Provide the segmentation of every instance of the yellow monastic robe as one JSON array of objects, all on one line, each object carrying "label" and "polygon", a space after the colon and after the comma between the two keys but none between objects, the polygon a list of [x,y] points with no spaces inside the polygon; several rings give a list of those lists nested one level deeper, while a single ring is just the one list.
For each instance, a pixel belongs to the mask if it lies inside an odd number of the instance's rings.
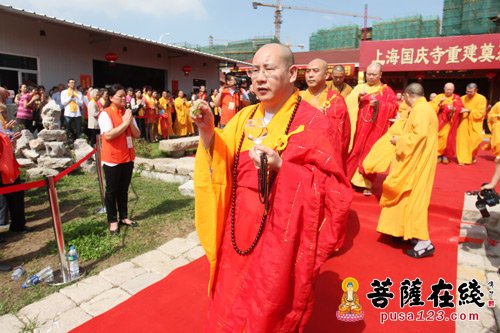
[{"label": "yellow monastic robe", "polygon": [[338,89],[333,83],[333,81],[326,81],[327,88],[328,88],[335,91],[341,93],[339,94],[345,98],[351,93],[353,89],[349,84],[345,83],[343,85],[342,90]]},{"label": "yellow monastic robe", "polygon": [[320,110],[322,110],[327,97],[328,91],[328,87],[324,87],[326,88],[317,96],[314,96],[314,95],[310,93],[309,89],[304,90],[299,92],[300,96],[308,103],[316,108]]},{"label": "yellow monastic robe", "polygon": [[469,110],[469,112],[461,113],[460,118],[460,122],[457,131],[457,137],[456,146],[458,163],[465,164],[471,164],[475,158],[483,137],[483,120],[486,112],[487,104],[487,100],[483,95],[476,93],[471,99],[466,95],[462,96],[461,99],[465,109]]},{"label": "yellow monastic robe", "polygon": [[[167,99],[163,97],[159,98],[159,103],[161,107],[165,112],[163,116],[167,119],[168,133],[169,136],[174,134],[172,120],[172,116],[170,106]],[[160,134],[161,135],[164,133],[162,133],[160,124],[158,124],[159,135]]]},{"label": "yellow monastic robe", "polygon": [[192,128],[192,123],[190,119],[190,107],[188,103],[183,98],[177,97],[174,102],[177,118],[176,116],[175,129],[175,134],[179,136],[185,136],[194,133],[194,131]]},{"label": "yellow monastic robe", "polygon": [[406,239],[416,238],[422,240],[429,240],[428,225],[428,212],[437,163],[437,148],[438,120],[435,112],[423,96],[416,101],[408,118],[402,129],[395,146],[395,155],[390,167],[389,175],[384,182],[382,195],[380,202],[382,209],[377,228],[378,232]]},{"label": "yellow monastic robe", "polygon": [[[200,141],[195,161],[194,179],[196,192],[195,209],[195,221],[196,229],[210,265],[210,274],[209,291],[211,290],[217,262],[217,253],[220,246],[230,205],[232,177],[231,168],[240,138],[244,130],[244,126],[256,106],[249,106],[236,113],[223,130],[215,129],[212,153],[207,152],[201,140]],[[285,131],[297,100],[298,94],[293,94],[274,116],[272,121],[267,125],[268,133],[261,144],[273,148],[278,139]],[[242,152],[247,151],[255,144],[245,137],[241,150]],[[264,118],[264,109],[260,103],[253,118]]]},{"label": "yellow monastic robe", "polygon": [[488,115],[488,123],[491,133],[491,147],[492,151],[495,156],[500,156],[500,102],[497,102],[491,109]]},{"label": "yellow monastic robe", "polygon": [[363,161],[363,167],[366,172],[371,174],[376,173],[382,173],[386,172],[390,165],[395,154],[396,148],[390,141],[394,135],[399,136],[403,133],[403,129],[407,120],[411,108],[404,101],[399,108],[398,115],[399,117],[383,136],[373,145],[370,151]]}]

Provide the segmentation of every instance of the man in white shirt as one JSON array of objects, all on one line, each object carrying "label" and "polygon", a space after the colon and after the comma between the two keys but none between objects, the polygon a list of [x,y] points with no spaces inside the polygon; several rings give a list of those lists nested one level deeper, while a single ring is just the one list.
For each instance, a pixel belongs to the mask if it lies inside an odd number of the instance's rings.
[{"label": "man in white shirt", "polygon": [[60,96],[61,98],[61,103],[64,108],[64,115],[66,126],[66,132],[69,140],[71,140],[71,133],[74,126],[75,139],[79,139],[81,132],[82,109],[83,103],[83,97],[81,93],[75,87],[76,83],[74,79],[68,79],[68,89],[62,91]]}]

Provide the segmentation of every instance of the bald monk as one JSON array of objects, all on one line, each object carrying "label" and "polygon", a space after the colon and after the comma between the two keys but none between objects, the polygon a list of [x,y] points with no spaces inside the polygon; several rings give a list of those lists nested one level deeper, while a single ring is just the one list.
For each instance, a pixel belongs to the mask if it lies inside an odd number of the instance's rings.
[{"label": "bald monk", "polygon": [[395,146],[395,151],[388,175],[383,184],[383,189],[380,204],[383,208],[378,222],[377,231],[395,237],[401,237],[405,240],[418,240],[414,248],[407,250],[406,254],[414,258],[421,258],[432,255],[435,250],[429,237],[428,226],[428,209],[430,201],[437,163],[437,144],[438,122],[437,117],[433,109],[425,99],[423,87],[417,83],[412,83],[405,89],[404,96],[406,103],[411,106],[411,111],[400,135],[394,135],[390,142]]},{"label": "bald monk", "polygon": [[364,159],[377,140],[385,134],[390,125],[390,119],[393,119],[396,115],[398,108],[396,97],[393,90],[385,84],[381,84],[382,70],[382,66],[378,63],[373,63],[367,67],[366,75],[367,83],[357,85],[349,95],[346,100],[351,124],[351,136],[349,156],[347,162],[347,176],[351,179],[351,183],[365,195],[371,195],[372,181],[372,177],[365,172],[362,165]]},{"label": "bald monk", "polygon": [[449,163],[449,157],[454,157],[456,154],[456,135],[460,117],[460,113],[463,106],[460,96],[454,93],[455,87],[453,83],[449,82],[444,85],[444,93],[439,94],[432,100],[431,104],[438,116],[439,125],[438,144],[438,162],[445,164]]},{"label": "bald monk", "polygon": [[487,102],[486,98],[477,92],[477,84],[473,83],[469,83],[466,88],[466,95],[462,96],[461,99],[464,107],[462,109],[460,113],[460,120],[457,131],[456,151],[458,163],[460,165],[468,165],[476,162],[476,157],[478,150],[483,138],[483,120],[486,114]]},{"label": "bald monk", "polygon": [[327,81],[327,84],[328,88],[338,92],[339,93],[345,98],[350,94],[353,89],[350,85],[344,82],[346,74],[345,75],[345,70],[344,66],[340,65],[337,65],[333,67],[332,72],[332,79],[331,81]]},{"label": "bald monk", "polygon": [[344,98],[337,92],[328,88],[326,84],[326,80],[328,76],[328,64],[322,59],[314,59],[307,65],[305,77],[308,87],[306,90],[299,92],[304,101],[318,109],[327,116],[332,123],[332,127],[334,132],[331,138],[333,145],[337,152],[337,157],[344,169],[347,156],[350,137],[350,122]]},{"label": "bald monk", "polygon": [[[253,59],[253,68],[249,73],[260,103],[244,108],[231,119],[223,130],[215,129],[213,115],[206,102],[202,102],[201,110],[193,120],[199,128],[200,143],[195,162],[195,219],[197,231],[210,264],[208,315],[205,325],[205,332],[302,332],[311,314],[313,295],[313,282],[318,275],[320,266],[342,245],[347,215],[352,196],[348,181],[342,168],[332,156],[335,150],[330,141],[330,124],[322,113],[301,99],[294,86],[297,72],[290,49],[280,44],[267,44],[258,50]],[[268,212],[259,199],[258,171],[261,167],[261,154],[265,155],[270,178],[266,177],[270,190]],[[267,123],[268,133],[259,145],[249,139],[244,130],[247,120],[258,118]]]}]

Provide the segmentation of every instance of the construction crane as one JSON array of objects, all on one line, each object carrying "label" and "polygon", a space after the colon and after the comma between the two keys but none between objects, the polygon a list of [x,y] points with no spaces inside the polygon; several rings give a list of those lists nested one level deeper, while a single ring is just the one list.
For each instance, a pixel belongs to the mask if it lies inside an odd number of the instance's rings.
[{"label": "construction crane", "polygon": [[269,4],[258,2],[252,2],[253,9],[258,9],[258,6],[269,7],[275,8],[275,18],[274,22],[275,26],[275,38],[280,42],[280,33],[282,21],[282,13],[283,9],[299,10],[304,11],[323,13],[337,15],[356,17],[360,17],[364,18],[364,26],[363,39],[366,39],[367,21],[368,18],[375,20],[379,20],[383,19],[379,17],[367,16],[367,6],[365,3],[365,10],[364,14],[360,14],[344,12],[340,12],[331,10],[311,8],[307,7],[294,6],[290,6],[282,5],[280,0],[276,0],[276,4]]}]

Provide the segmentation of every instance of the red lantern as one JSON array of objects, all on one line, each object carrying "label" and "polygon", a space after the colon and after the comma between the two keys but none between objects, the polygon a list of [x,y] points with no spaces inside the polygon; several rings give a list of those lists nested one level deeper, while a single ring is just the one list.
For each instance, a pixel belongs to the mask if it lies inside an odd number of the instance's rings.
[{"label": "red lantern", "polygon": [[487,72],[485,76],[490,80],[494,79],[495,78],[497,74],[494,72]]},{"label": "red lantern", "polygon": [[118,60],[118,56],[117,54],[113,52],[110,52],[105,55],[106,62],[107,61],[111,63],[113,63],[117,61]]},{"label": "red lantern", "polygon": [[192,67],[187,65],[186,65],[182,67],[182,71],[184,72],[184,75],[188,76],[192,70]]}]

